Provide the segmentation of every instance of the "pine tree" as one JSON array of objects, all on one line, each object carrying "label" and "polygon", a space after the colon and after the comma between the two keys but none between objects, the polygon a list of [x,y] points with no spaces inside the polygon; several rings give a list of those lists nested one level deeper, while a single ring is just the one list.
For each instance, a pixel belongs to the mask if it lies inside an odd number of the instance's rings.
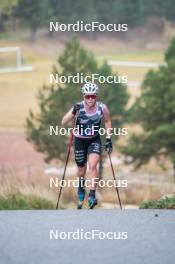
[{"label": "pine tree", "polygon": [[[37,150],[45,154],[46,161],[50,161],[54,159],[59,159],[64,160],[66,154],[69,137],[58,135],[49,136],[49,126],[51,125],[55,127],[61,124],[61,120],[64,114],[76,103],[82,100],[81,90],[82,84],[64,84],[66,85],[60,84],[57,85],[53,84],[48,86],[44,85],[40,90],[38,96],[38,101],[40,110],[38,114],[34,114],[31,110],[27,120],[26,127],[27,137],[30,142],[34,143]],[[106,63],[99,67],[93,54],[82,47],[77,39],[74,39],[67,43],[64,53],[58,58],[59,69],[54,65],[52,73],[66,76],[72,75],[73,76],[77,74],[77,72],[86,74],[98,73],[105,76],[112,74],[111,69]],[[125,108],[128,98],[126,87],[121,83],[113,85],[110,84],[100,85],[100,100],[104,101],[108,105],[112,115],[113,125],[116,126],[123,125],[125,114]],[[113,140],[117,140],[116,136]]]},{"label": "pine tree", "polygon": [[173,163],[174,171],[175,173],[175,102],[175,37],[172,41],[170,46],[166,53],[165,59],[166,65],[161,67],[156,71],[152,70],[148,72],[142,85],[142,91],[141,95],[130,110],[132,113],[132,117],[134,122],[141,125],[143,129],[142,133],[138,135],[133,134],[130,139],[127,147],[121,149],[124,153],[132,157],[132,162],[134,162],[137,168],[143,164],[147,163],[152,156],[158,158],[163,155],[169,157]]}]

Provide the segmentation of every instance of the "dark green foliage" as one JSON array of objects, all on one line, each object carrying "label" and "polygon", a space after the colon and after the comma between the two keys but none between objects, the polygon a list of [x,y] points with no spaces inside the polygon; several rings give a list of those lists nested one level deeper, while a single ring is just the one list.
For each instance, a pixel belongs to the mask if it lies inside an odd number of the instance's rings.
[{"label": "dark green foliage", "polygon": [[56,19],[61,23],[74,23],[78,20],[82,20],[86,22],[93,21],[95,21],[97,18],[96,4],[95,4],[94,0],[89,0],[88,3],[84,0],[80,1],[67,0],[67,1],[60,0],[60,1],[55,0],[51,0],[50,3],[50,5],[53,11],[54,16],[58,18]]},{"label": "dark green foliage", "polygon": [[115,14],[117,18],[117,22],[125,24],[126,23],[130,26],[128,27],[132,27],[137,25],[140,24],[141,20],[142,20],[141,11],[141,5],[140,0],[136,0],[130,1],[131,0],[126,0],[124,1],[115,1],[115,6],[114,4],[115,10]]},{"label": "dark green foliage", "polygon": [[[55,85],[43,86],[38,95],[38,100],[40,111],[36,116],[31,111],[27,121],[27,137],[29,141],[34,143],[38,151],[45,153],[46,161],[54,159],[60,159],[64,160],[66,152],[69,137],[58,135],[49,136],[49,126],[53,124],[54,128],[57,125],[61,126],[61,120],[64,114],[77,102],[82,100],[81,90],[82,84],[64,84],[66,85],[61,84]],[[93,73],[98,73],[104,76],[111,75],[112,74],[111,67],[105,63],[101,66],[98,66],[94,55],[83,48],[77,39],[74,39],[67,43],[65,50],[62,56],[59,57],[58,62],[61,68],[59,71],[55,65],[53,68],[53,73],[68,76],[73,76],[78,73],[84,73],[84,75],[90,75]],[[101,100],[108,105],[111,112],[113,124],[116,128],[124,122],[125,114],[125,108],[128,98],[125,85],[119,84],[106,84],[104,85],[100,85],[100,100]]]},{"label": "dark green foliage", "polygon": [[150,201],[144,202],[140,205],[139,209],[175,209],[175,196],[171,197],[168,197],[162,198],[157,201]]},{"label": "dark green foliage", "polygon": [[19,0],[18,4],[14,12],[16,17],[19,17],[22,23],[30,28],[33,33],[34,34],[40,26],[41,27],[42,27],[46,25],[46,23],[48,23],[52,13],[52,11],[49,4],[49,0],[36,1],[34,0]]},{"label": "dark green foliage", "polygon": [[173,164],[175,164],[175,118],[175,58],[174,60],[175,52],[174,44],[175,46],[175,40],[173,40],[169,48],[166,53],[166,65],[161,67],[156,71],[152,70],[148,72],[142,85],[142,91],[141,95],[130,110],[132,113],[132,119],[135,123],[139,123],[143,128],[143,133],[138,135],[132,135],[129,142],[128,146],[121,150],[126,154],[132,156],[133,160],[131,161],[135,163],[137,167],[149,161],[151,157],[159,157],[160,155],[169,156]]},{"label": "dark green foliage", "polygon": [[171,42],[171,44],[169,48],[166,52],[165,55],[165,59],[167,63],[171,61],[172,61],[172,64],[174,60],[175,62],[175,38],[173,38]]},{"label": "dark green foliage", "polygon": [[85,0],[58,0],[40,0],[36,1],[32,0],[19,0],[16,10],[13,12],[21,21],[23,25],[23,23],[29,27],[32,31],[36,31],[40,27],[46,26],[47,21],[58,21],[61,23],[74,23],[79,20],[83,20],[85,22],[98,21],[102,23],[127,23],[129,28],[139,26],[151,17],[157,16],[161,18],[164,18],[170,21],[174,21],[175,17],[175,0],[169,0],[165,1],[159,0],[107,0],[109,1],[101,0],[89,0],[88,2]]}]

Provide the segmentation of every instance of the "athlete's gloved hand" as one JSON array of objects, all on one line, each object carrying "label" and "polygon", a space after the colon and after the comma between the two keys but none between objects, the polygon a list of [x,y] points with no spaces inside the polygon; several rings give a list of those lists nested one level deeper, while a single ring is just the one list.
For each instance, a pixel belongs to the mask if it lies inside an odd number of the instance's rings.
[{"label": "athlete's gloved hand", "polygon": [[75,104],[73,107],[72,114],[75,115],[76,115],[77,111],[81,110],[80,109],[80,105],[79,104]]},{"label": "athlete's gloved hand", "polygon": [[112,143],[112,142],[111,138],[106,138],[105,149],[105,151],[107,151],[111,153],[113,148]]}]

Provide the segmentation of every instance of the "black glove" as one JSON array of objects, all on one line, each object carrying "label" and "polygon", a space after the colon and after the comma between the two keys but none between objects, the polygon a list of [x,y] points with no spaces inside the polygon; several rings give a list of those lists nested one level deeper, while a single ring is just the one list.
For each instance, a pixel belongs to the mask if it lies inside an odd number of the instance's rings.
[{"label": "black glove", "polygon": [[77,111],[81,110],[80,109],[80,105],[79,104],[75,104],[73,107],[72,114],[75,115],[76,115]]},{"label": "black glove", "polygon": [[112,142],[111,138],[106,138],[105,149],[105,151],[107,151],[111,153],[113,148],[112,146]]}]

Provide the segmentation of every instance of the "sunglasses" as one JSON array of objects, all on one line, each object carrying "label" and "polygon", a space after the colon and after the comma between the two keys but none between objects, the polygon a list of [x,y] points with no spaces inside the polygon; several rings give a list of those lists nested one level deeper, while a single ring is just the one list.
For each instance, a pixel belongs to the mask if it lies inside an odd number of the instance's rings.
[{"label": "sunglasses", "polygon": [[83,96],[86,98],[84,99],[91,99],[89,98],[93,99],[96,99],[97,96],[94,94],[90,94],[92,95],[87,95]]}]

